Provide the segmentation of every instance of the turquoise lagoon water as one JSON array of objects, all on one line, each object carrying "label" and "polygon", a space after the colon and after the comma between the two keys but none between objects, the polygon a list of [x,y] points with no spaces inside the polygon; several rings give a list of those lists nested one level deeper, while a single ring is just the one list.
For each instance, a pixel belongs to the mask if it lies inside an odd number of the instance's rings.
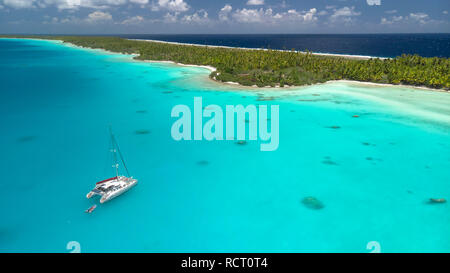
[{"label": "turquoise lagoon water", "polygon": [[[207,79],[209,70],[165,64],[134,62],[127,56],[65,46],[55,42],[28,40],[2,39],[0,43],[0,115],[1,133],[0,252],[70,252],[65,247],[70,240],[79,242],[82,252],[370,252],[365,247],[370,240],[379,242],[382,252],[450,252],[450,204],[431,205],[426,202],[429,197],[450,199],[450,94],[397,87],[379,87],[339,82],[274,92],[220,85]],[[175,104],[193,105],[194,96],[202,96],[204,104],[276,104],[280,105],[280,146],[276,152],[260,152],[258,142],[249,141],[247,145],[238,145],[232,141],[175,142],[169,134],[173,120],[169,114]],[[85,195],[98,181],[112,176],[108,138],[108,124],[113,127],[132,174],[139,179],[139,185],[121,197],[100,206],[91,215],[83,212],[98,200],[86,200]],[[318,211],[304,206],[301,201],[305,196],[315,196],[325,205]],[[259,96],[276,96],[274,101],[258,101]]]}]

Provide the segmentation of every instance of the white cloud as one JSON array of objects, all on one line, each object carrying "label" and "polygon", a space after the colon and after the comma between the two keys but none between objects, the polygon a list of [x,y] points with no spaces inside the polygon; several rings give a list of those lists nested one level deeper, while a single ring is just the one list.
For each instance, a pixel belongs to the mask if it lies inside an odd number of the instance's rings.
[{"label": "white cloud", "polygon": [[[129,0],[40,0],[38,5],[42,8],[50,6],[56,6],[60,10],[76,10],[80,8],[106,9],[110,8],[112,6],[117,6],[126,4]],[[142,3],[146,0],[130,0],[130,2],[137,3]]]},{"label": "white cloud", "polygon": [[3,3],[6,7],[7,6],[17,9],[26,8],[33,8],[35,3],[35,0],[4,0]]},{"label": "white cloud", "polygon": [[358,16],[362,13],[354,11],[355,7],[342,7],[344,8],[337,9],[332,16],[336,17],[347,16]]},{"label": "white cloud", "polygon": [[264,0],[248,0],[247,5],[264,5]]},{"label": "white cloud", "polygon": [[445,10],[441,13],[446,14],[448,14],[448,12],[449,11]]},{"label": "white cloud", "polygon": [[64,18],[59,20],[60,23],[65,24],[79,23],[83,20],[81,20],[78,18],[70,16],[71,17]]},{"label": "white cloud", "polygon": [[311,23],[317,21],[317,9],[313,8],[308,11],[302,11],[300,12],[294,9],[289,10],[286,12],[274,13],[271,8],[265,9],[262,8],[258,9],[247,9],[243,9],[237,10],[232,14],[233,19],[237,22],[242,23],[264,23],[269,24],[280,23],[297,22]]},{"label": "white cloud", "polygon": [[132,3],[136,3],[137,4],[144,5],[149,3],[149,0],[128,0]]},{"label": "white cloud", "polygon": [[208,13],[204,10],[200,10],[191,15],[185,15],[181,20],[186,23],[190,23],[205,24],[210,22],[210,21],[208,17]]},{"label": "white cloud", "polygon": [[368,5],[373,6],[373,5],[377,5],[377,6],[381,5],[381,0],[366,0]]},{"label": "white cloud", "polygon": [[128,18],[124,20],[119,24],[128,25],[136,25],[144,21],[144,18],[141,16],[136,16]]},{"label": "white cloud", "polygon": [[[258,9],[249,9],[243,8],[245,9],[238,10],[233,14],[233,18],[237,21],[239,22],[250,23],[262,22],[264,16],[266,12],[262,9],[256,10]],[[268,13],[271,13],[272,11],[270,8]]]},{"label": "white cloud", "polygon": [[304,19],[302,20],[306,22],[311,22],[317,20],[317,17],[315,17],[316,12],[317,14],[317,9],[315,8],[313,8],[303,14],[296,13],[296,17],[297,16]]},{"label": "white cloud", "polygon": [[89,14],[85,18],[81,18],[74,16],[70,16],[63,18],[58,19],[57,17],[43,16],[46,20],[42,23],[47,24],[64,24],[81,25],[92,24],[111,23],[113,22],[113,18],[111,14],[107,12],[97,11],[95,11]]},{"label": "white cloud", "polygon": [[229,19],[229,15],[232,10],[233,9],[231,5],[227,4],[219,11],[219,12],[218,16],[220,21],[228,21]]},{"label": "white cloud", "polygon": [[419,12],[420,13],[410,13],[409,17],[413,20],[414,20],[422,24],[425,24],[429,18],[429,16],[427,14]]},{"label": "white cloud", "polygon": [[397,13],[397,10],[393,9],[395,10],[388,10],[384,12],[387,14],[393,14]]},{"label": "white cloud", "polygon": [[190,9],[190,6],[183,0],[158,0],[158,4],[161,9],[166,9],[172,12],[184,12]]},{"label": "white cloud", "polygon": [[[44,0],[43,3],[46,6],[54,5],[55,6],[60,10],[71,9],[77,9],[82,6],[81,0]],[[94,3],[91,2],[93,1],[85,1],[83,5],[85,7],[95,7]]]},{"label": "white cloud", "polygon": [[385,25],[389,25],[394,23],[402,21],[405,18],[402,16],[394,16],[390,19],[392,20],[389,20],[385,18],[381,18],[381,24]]},{"label": "white cloud", "polygon": [[383,25],[390,24],[392,24],[392,22],[388,21],[389,20],[383,17],[382,19],[381,17],[381,22],[379,22]]},{"label": "white cloud", "polygon": [[330,20],[333,22],[341,21],[345,23],[350,23],[353,21],[352,17],[360,16],[361,14],[361,12],[359,12],[355,11],[355,7],[353,6],[351,7],[345,7],[338,9],[334,9],[334,13],[330,16]]},{"label": "white cloud", "polygon": [[98,11],[96,11],[89,14],[86,19],[87,22],[101,22],[108,21],[112,20],[112,16],[110,13],[106,12]]},{"label": "white cloud", "polygon": [[431,19],[428,14],[422,13],[423,12],[419,12],[417,13],[410,13],[409,16],[394,16],[389,19],[385,18],[381,18],[381,22],[379,22],[383,25],[390,25],[397,24],[402,23],[400,24],[415,25],[421,25],[419,26],[434,24],[434,25],[439,24],[445,23],[445,21],[439,21]]},{"label": "white cloud", "polygon": [[179,12],[174,12],[176,13],[171,14],[173,13],[168,13],[164,16],[163,21],[166,23],[175,23],[179,20],[178,19]]}]

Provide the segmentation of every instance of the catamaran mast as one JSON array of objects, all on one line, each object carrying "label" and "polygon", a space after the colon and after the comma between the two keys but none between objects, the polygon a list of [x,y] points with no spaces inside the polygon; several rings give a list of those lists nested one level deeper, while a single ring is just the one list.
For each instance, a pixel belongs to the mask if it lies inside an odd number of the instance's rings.
[{"label": "catamaran mast", "polygon": [[114,135],[113,135],[111,127],[109,127],[111,138],[111,144],[112,148],[111,152],[113,153],[113,163],[114,163],[112,167],[115,168],[116,176],[117,177],[119,176],[119,172],[118,170],[119,166],[117,158],[117,152],[115,142]]},{"label": "catamaran mast", "polygon": [[116,174],[117,178],[119,176],[118,169],[119,165],[118,163],[117,152],[118,152],[123,165],[128,177],[130,177],[129,171],[128,170],[121,152],[113,134],[112,131],[111,126],[110,128],[111,140],[113,148],[114,161],[115,165],[113,167],[117,168],[116,169]]}]

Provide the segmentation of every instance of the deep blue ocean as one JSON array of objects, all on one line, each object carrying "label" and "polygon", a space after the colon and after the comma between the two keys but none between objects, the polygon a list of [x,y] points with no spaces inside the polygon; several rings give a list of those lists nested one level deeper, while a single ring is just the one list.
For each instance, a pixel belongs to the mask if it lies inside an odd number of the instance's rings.
[{"label": "deep blue ocean", "polygon": [[[208,78],[210,70],[162,63],[145,63],[132,60],[130,56],[77,48],[57,42],[15,39],[0,39],[0,174],[0,252],[70,252],[70,242],[79,242],[81,252],[369,252],[368,243],[376,240],[383,252],[450,252],[450,204],[428,204],[429,198],[450,198],[450,94],[402,87],[384,87],[342,82],[279,90],[243,88],[216,83]],[[172,107],[181,104],[193,107],[193,97],[202,97],[204,105],[215,104],[223,108],[227,105],[276,104],[280,108],[279,148],[272,152],[260,152],[260,141],[249,141],[244,145],[231,141],[176,141],[171,137]],[[98,181],[112,176],[108,126],[112,127],[131,174],[140,183],[127,193],[105,204],[99,204],[98,199],[86,199],[86,195]],[[322,205],[317,210],[301,201],[306,197],[315,197]],[[83,212],[94,203],[99,205],[91,215]],[[274,97],[266,102],[260,97]]]},{"label": "deep blue ocean", "polygon": [[404,54],[417,54],[424,57],[450,57],[450,33],[445,34],[279,34],[267,35],[256,34],[208,35],[137,35],[119,35],[122,37],[137,39],[145,39],[197,44],[251,48],[292,49],[303,51],[306,50],[319,53],[326,53],[356,55],[383,57],[395,57]]}]

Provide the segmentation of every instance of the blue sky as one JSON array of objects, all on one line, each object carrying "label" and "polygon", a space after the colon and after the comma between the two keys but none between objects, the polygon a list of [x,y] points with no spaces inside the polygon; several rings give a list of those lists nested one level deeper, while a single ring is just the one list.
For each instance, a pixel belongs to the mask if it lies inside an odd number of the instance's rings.
[{"label": "blue sky", "polygon": [[0,0],[0,33],[65,33],[72,34],[167,33],[384,33],[415,32],[450,32],[450,0],[283,0],[228,0],[224,1],[202,0]]}]

